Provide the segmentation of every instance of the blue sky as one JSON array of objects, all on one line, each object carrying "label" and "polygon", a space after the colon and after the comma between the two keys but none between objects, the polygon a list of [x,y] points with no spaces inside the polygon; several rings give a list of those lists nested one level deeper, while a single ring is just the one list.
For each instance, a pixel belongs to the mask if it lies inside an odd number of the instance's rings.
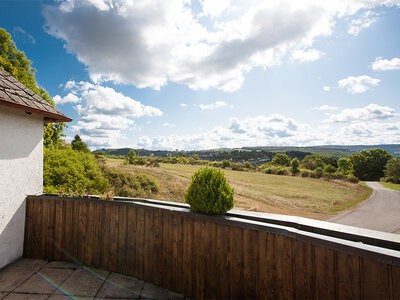
[{"label": "blue sky", "polygon": [[152,149],[205,149],[227,147],[292,145],[297,146],[336,144],[381,144],[400,143],[399,95],[400,89],[400,1],[346,0],[253,1],[213,0],[130,1],[126,0],[41,0],[0,0],[0,26],[11,34],[18,47],[33,61],[39,84],[48,90],[62,112],[74,119],[66,131],[68,140],[77,133],[94,149],[105,147],[134,147]]}]

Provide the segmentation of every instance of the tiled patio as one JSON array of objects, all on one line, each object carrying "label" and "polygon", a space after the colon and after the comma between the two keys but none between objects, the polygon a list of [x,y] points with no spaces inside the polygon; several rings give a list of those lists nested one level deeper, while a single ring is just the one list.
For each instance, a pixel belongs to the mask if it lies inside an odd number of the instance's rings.
[{"label": "tiled patio", "polygon": [[130,277],[121,274],[98,269],[86,268],[80,266],[72,263],[23,258],[12,264],[0,270],[0,299],[30,299],[34,300],[51,299],[180,299],[184,299],[183,295],[178,294],[147,282]]}]

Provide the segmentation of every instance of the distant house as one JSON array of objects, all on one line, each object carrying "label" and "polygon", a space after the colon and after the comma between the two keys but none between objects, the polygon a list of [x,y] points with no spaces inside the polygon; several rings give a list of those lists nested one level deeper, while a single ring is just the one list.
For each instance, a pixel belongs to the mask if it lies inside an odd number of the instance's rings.
[{"label": "distant house", "polygon": [[25,197],[28,195],[41,194],[43,190],[43,124],[51,122],[67,122],[72,121],[1,68],[0,69],[0,196],[0,268],[20,257],[23,252],[23,247],[25,216]]}]

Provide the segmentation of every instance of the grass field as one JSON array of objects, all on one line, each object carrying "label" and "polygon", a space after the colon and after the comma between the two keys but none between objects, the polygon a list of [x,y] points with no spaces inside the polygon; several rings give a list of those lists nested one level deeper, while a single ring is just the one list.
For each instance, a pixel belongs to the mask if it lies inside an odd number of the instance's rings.
[{"label": "grass field", "polygon": [[400,191],[400,184],[396,184],[383,182],[380,182],[384,187],[399,191]]},{"label": "grass field", "polygon": [[[225,170],[226,177],[231,186],[235,189],[235,208],[247,210],[302,216],[317,219],[327,219],[335,214],[360,202],[370,195],[371,189],[363,185],[341,182],[323,181],[323,180],[289,176],[270,175],[256,172],[245,172]],[[180,202],[184,202],[184,194],[190,183],[191,176],[200,166],[173,164],[160,164],[160,168],[129,165],[123,165],[122,161],[117,159],[106,159],[107,167],[133,173],[148,173],[157,178],[160,186],[160,191],[154,198],[161,200]]]}]

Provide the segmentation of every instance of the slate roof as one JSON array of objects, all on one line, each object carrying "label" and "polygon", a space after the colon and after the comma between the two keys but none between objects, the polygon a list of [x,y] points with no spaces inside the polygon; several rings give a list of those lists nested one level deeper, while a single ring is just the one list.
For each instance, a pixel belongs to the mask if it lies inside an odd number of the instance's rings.
[{"label": "slate roof", "polygon": [[7,72],[0,67],[0,105],[3,105],[26,111],[26,112],[38,114],[44,116],[44,120],[46,123],[59,122],[69,122],[73,120],[67,117],[43,99],[20,82]]}]

